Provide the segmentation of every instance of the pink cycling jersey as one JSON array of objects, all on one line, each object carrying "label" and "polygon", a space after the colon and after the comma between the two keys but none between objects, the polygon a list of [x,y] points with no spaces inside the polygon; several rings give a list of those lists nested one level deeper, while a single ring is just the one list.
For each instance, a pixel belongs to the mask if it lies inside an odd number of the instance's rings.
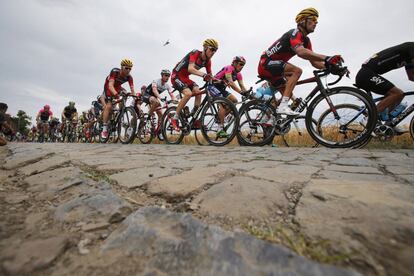
[{"label": "pink cycling jersey", "polygon": [[236,72],[236,71],[234,67],[235,66],[230,65],[223,67],[215,76],[216,79],[224,80],[226,74],[231,74],[232,78],[233,81],[238,80],[242,80],[242,75],[240,72]]}]

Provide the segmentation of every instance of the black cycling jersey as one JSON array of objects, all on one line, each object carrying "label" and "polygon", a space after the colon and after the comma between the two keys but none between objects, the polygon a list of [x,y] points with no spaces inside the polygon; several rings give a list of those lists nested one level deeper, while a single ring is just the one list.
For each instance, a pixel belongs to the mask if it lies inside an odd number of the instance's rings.
[{"label": "black cycling jersey", "polygon": [[405,66],[412,67],[412,59],[414,59],[414,42],[408,42],[388,48],[377,53],[362,65],[368,67],[378,74],[383,74],[392,70]]},{"label": "black cycling jersey", "polygon": [[77,113],[77,109],[75,107],[71,108],[70,106],[67,106],[65,107],[63,112],[65,117],[69,119],[71,118],[74,113]]}]

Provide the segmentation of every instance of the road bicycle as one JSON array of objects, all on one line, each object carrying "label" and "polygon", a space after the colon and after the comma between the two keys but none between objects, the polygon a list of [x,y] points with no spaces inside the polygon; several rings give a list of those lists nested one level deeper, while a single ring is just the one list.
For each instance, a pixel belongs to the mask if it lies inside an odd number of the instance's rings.
[{"label": "road bicycle", "polygon": [[167,101],[167,97],[163,97],[165,98],[160,99],[163,104],[154,110],[152,116],[148,113],[144,113],[141,118],[140,121],[137,133],[137,136],[141,143],[146,144],[151,143],[156,136],[160,141],[164,141],[164,137],[162,131],[162,127],[161,129],[162,123],[158,124],[158,117],[157,110],[166,110],[170,107],[170,104],[175,103],[175,104],[178,102],[171,100]]},{"label": "road bicycle", "polygon": [[[183,108],[181,113],[177,121],[177,127],[174,126],[173,121],[175,119],[176,107],[171,107],[166,110],[162,118],[162,130],[165,141],[169,144],[180,144],[185,136],[190,134],[192,130],[200,130],[204,138],[210,145],[223,146],[231,142],[236,134],[239,122],[238,112],[234,104],[229,100],[223,97],[215,96],[216,89],[211,82],[207,82],[204,86],[200,88],[201,92],[198,94],[206,94],[200,106],[194,113],[186,112],[187,108]],[[219,110],[222,108],[226,109],[224,121],[220,123],[219,114]],[[222,136],[219,132],[223,130],[227,134]],[[195,92],[191,97],[198,95]]]},{"label": "road bicycle", "polygon": [[100,142],[105,143],[109,141],[115,143],[120,140],[122,144],[127,144],[132,143],[135,138],[137,125],[137,116],[133,106],[126,106],[127,101],[128,97],[136,98],[136,96],[123,90],[122,90],[119,95],[118,99],[112,101],[113,109],[111,113],[110,119],[108,122],[108,130],[109,134],[106,138],[102,137],[103,123],[99,123]]},{"label": "road bicycle", "polygon": [[[371,135],[368,136],[366,140],[355,146],[357,148],[361,148],[368,144],[373,138],[382,141],[391,141],[395,135],[399,135],[402,133],[396,133],[393,128],[398,125],[414,111],[414,103],[407,107],[399,114],[395,117],[390,120],[386,121],[381,120],[380,116],[377,116],[378,119]],[[346,108],[349,109],[353,109],[357,115],[359,114],[366,115],[366,110],[364,106],[350,105],[339,105],[335,107],[338,109]],[[409,131],[412,138],[414,141],[414,115],[410,121]],[[384,99],[384,96],[373,98],[371,91],[366,91],[367,95],[371,98],[374,103],[378,102]],[[410,91],[408,92],[404,92],[405,97],[414,95],[414,91]]]},{"label": "road bicycle", "polygon": [[[278,128],[274,131],[272,131],[273,126],[266,123],[262,123],[262,121],[267,121],[276,113],[275,109],[281,100],[276,98],[276,94],[277,90],[273,92],[271,97],[258,96],[253,93],[251,87],[242,97],[241,102],[236,103],[241,105],[239,112],[240,117],[239,130],[237,134],[237,138],[240,145],[247,146],[258,146],[265,145],[261,142],[264,138],[261,136],[273,135],[273,138],[269,140],[268,144],[272,146],[275,136],[281,137],[281,140],[286,147],[295,147],[303,145],[303,139],[307,138],[305,126],[305,116],[301,115],[294,118],[290,124],[285,124],[284,128]],[[294,110],[303,99],[297,98],[290,105]],[[319,143],[311,143],[312,147],[317,147]],[[273,118],[281,118],[280,114]],[[312,120],[315,125],[317,120]],[[295,131],[290,131],[293,126]],[[263,117],[260,114],[268,114]],[[250,118],[256,118],[253,120]],[[261,81],[260,79],[257,83]]]},{"label": "road bicycle", "polygon": [[[374,103],[370,99],[367,94],[361,90],[354,87],[329,87],[339,82],[348,71],[345,67],[331,67],[326,69],[313,71],[314,77],[309,78],[298,82],[297,85],[316,82],[316,86],[300,103],[295,109],[296,112],[301,113],[306,109],[305,122],[306,128],[309,134],[317,143],[329,148],[347,148],[352,147],[364,141],[370,134],[375,126],[377,116]],[[247,144],[251,145],[262,146],[271,142],[276,134],[287,134],[296,120],[303,119],[303,117],[288,116],[277,114],[275,106],[268,101],[264,103],[259,100],[248,102],[240,113],[241,118],[245,118],[246,123],[242,120],[238,133],[240,139]],[[365,114],[359,114],[352,109],[337,110],[336,106],[345,103],[352,104],[366,108]],[[272,127],[263,127],[264,116],[270,116],[273,122]],[[334,69],[339,78],[329,84],[326,77],[331,74]],[[366,118],[368,122],[364,125],[359,123]],[[324,117],[320,116],[325,112]]]}]

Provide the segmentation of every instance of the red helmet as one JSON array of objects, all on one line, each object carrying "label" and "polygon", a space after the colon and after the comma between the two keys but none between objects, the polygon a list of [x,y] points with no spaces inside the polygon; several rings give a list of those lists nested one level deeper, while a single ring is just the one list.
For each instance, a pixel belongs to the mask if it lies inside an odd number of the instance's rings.
[{"label": "red helmet", "polygon": [[242,56],[237,56],[233,58],[233,63],[236,62],[244,63],[245,65],[246,61],[245,58]]},{"label": "red helmet", "polygon": [[44,109],[50,109],[50,106],[46,104],[45,106],[44,104]]}]

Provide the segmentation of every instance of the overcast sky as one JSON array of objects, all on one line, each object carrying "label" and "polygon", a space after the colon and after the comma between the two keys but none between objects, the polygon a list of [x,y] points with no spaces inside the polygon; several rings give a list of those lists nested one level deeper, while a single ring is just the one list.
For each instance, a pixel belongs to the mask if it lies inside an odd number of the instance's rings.
[{"label": "overcast sky", "polygon": [[[202,49],[202,41],[207,38],[214,38],[219,41],[220,47],[212,61],[214,73],[230,63],[234,55],[244,55],[248,62],[242,72],[248,88],[257,80],[257,65],[261,53],[285,32],[295,27],[294,17],[302,9],[312,6],[320,11],[319,24],[310,37],[315,52],[328,55],[341,54],[352,73],[350,80],[341,84],[352,84],[361,63],[377,51],[407,41],[414,41],[414,0],[352,0],[340,1],[330,0],[298,1],[262,0],[258,1],[238,0],[211,0],[207,1],[187,0],[135,0],[0,0],[0,102],[7,102],[12,116],[21,108],[33,117],[44,104],[50,104],[54,113],[59,117],[63,108],[71,100],[76,102],[78,110],[86,110],[94,98],[101,93],[106,76],[113,67],[119,67],[120,60],[126,57],[134,61],[132,73],[136,89],[158,77],[162,68],[172,69],[191,49]],[[407,79],[403,68],[384,75],[402,89],[414,90],[414,84]],[[304,68],[303,77],[311,76],[312,69],[307,61],[294,57],[289,62]],[[297,88],[295,94],[305,95],[312,87]],[[167,46],[161,46],[168,38],[171,43]]]}]

